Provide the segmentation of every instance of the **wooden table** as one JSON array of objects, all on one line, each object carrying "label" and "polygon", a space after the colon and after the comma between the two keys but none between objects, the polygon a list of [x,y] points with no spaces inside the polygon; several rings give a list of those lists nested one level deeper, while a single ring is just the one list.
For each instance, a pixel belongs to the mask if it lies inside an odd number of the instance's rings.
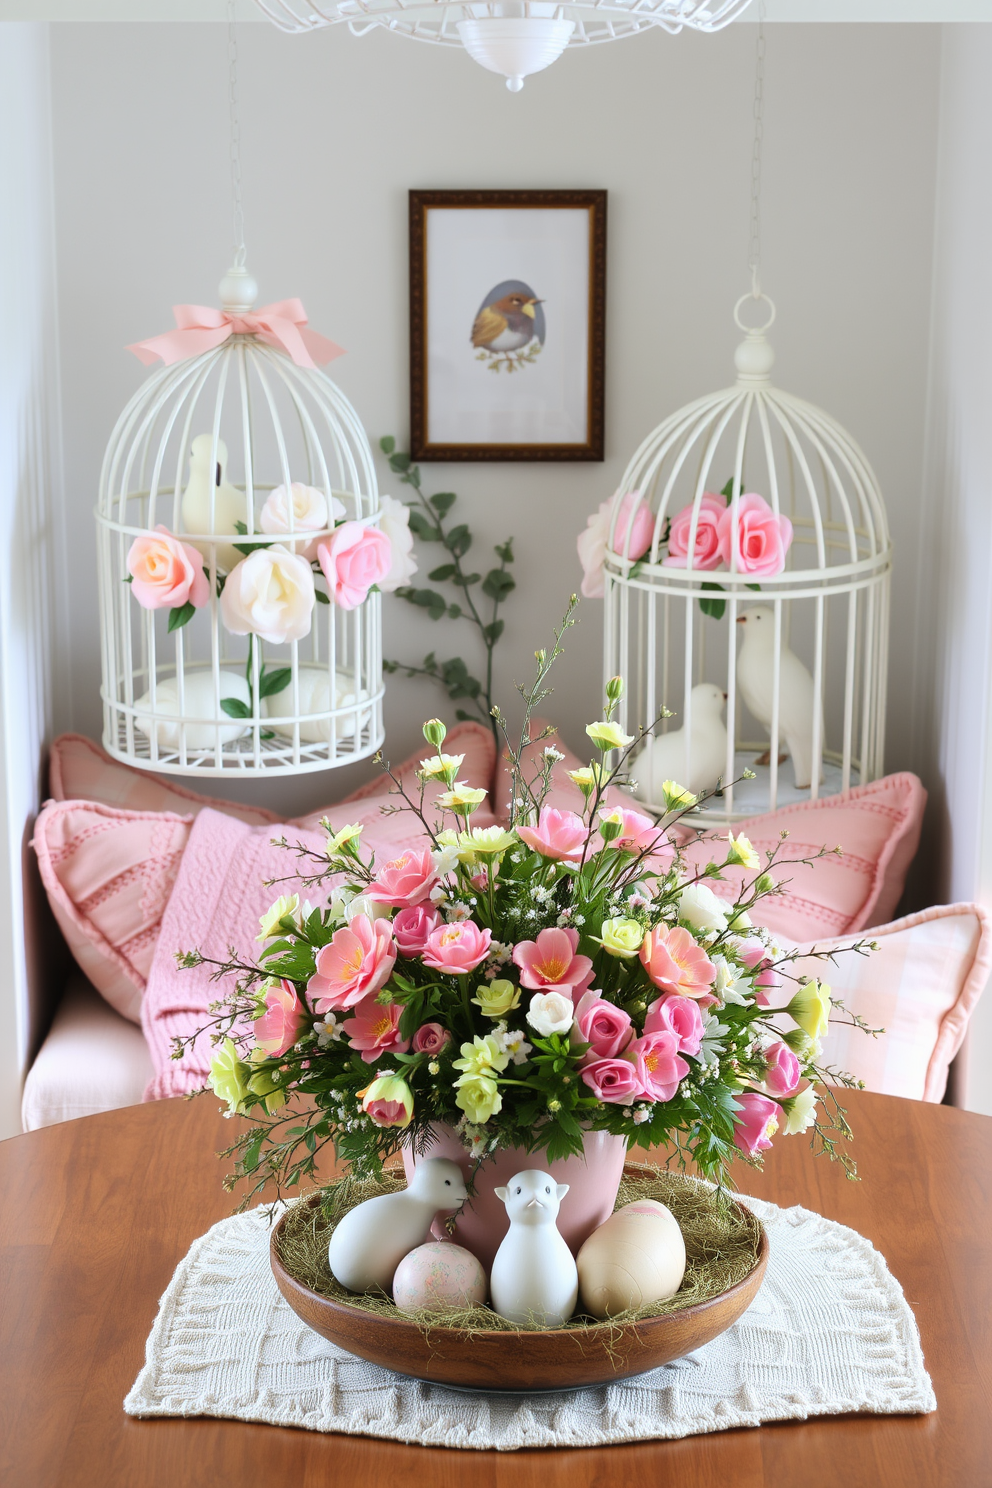
[{"label": "wooden table", "polygon": [[848,1102],[862,1183],[847,1182],[838,1166],[812,1157],[802,1137],[778,1141],[762,1176],[744,1172],[746,1190],[784,1205],[799,1203],[860,1230],[883,1252],[916,1313],[940,1408],[929,1417],[844,1417],[606,1449],[485,1453],[452,1451],[213,1419],[136,1421],[124,1416],[121,1404],[139,1369],[158,1300],[190,1242],[231,1209],[214,1153],[231,1134],[211,1098],[157,1103],[66,1123],[0,1143],[0,1480],[4,1488],[229,1488],[311,1488],[350,1484],[360,1488],[586,1488],[763,1488],[889,1488],[992,1486],[992,1120],[947,1108],[861,1093]]}]

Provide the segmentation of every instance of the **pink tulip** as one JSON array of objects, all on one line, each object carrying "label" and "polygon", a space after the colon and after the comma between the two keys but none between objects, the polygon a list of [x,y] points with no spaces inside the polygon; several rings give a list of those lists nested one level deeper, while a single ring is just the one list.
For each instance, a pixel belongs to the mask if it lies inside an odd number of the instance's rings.
[{"label": "pink tulip", "polygon": [[197,550],[171,534],[165,526],[159,524],[154,532],[135,538],[128,552],[126,566],[132,577],[132,592],[137,602],[145,609],[178,608],[189,603],[199,608],[207,604],[210,596],[209,580],[203,566],[203,557]]},{"label": "pink tulip", "polygon": [[347,926],[335,931],[331,941],[316,953],[316,973],[308,981],[307,992],[314,1010],[319,1013],[353,1008],[366,997],[374,995],[386,984],[395,964],[397,953],[389,921],[381,919],[372,922],[365,914],[354,915]]},{"label": "pink tulip", "polygon": [[419,1053],[436,1054],[451,1040],[451,1035],[442,1025],[436,1022],[428,1022],[420,1027],[414,1035],[412,1043],[413,1052]]},{"label": "pink tulip", "polygon": [[401,955],[409,959],[421,955],[426,947],[429,935],[441,923],[439,913],[428,904],[422,903],[398,911],[393,920],[393,934]]},{"label": "pink tulip", "polygon": [[370,589],[388,576],[392,561],[392,550],[387,536],[377,528],[346,521],[334,531],[330,538],[322,540],[317,546],[317,560],[326,579],[332,602],[344,610],[352,610],[365,601]]},{"label": "pink tulip", "polygon": [[[693,571],[710,571],[719,567],[722,560],[719,536],[719,524],[726,511],[727,503],[723,496],[707,492],[701,497],[697,521],[692,563]],[[694,503],[689,503],[672,519],[669,537],[668,554],[664,561],[667,566],[685,568],[689,566],[689,549]]]},{"label": "pink tulip", "polygon": [[663,991],[699,999],[709,998],[716,969],[689,932],[682,927],[671,928],[661,923],[645,934],[640,953],[640,959],[650,979]]},{"label": "pink tulip", "polygon": [[362,1060],[371,1064],[384,1053],[393,1051],[406,1052],[410,1045],[410,1040],[400,1038],[399,1023],[404,1008],[395,1003],[383,1004],[377,1002],[374,996],[368,996],[356,1007],[354,1016],[345,1020],[342,1025],[343,1032],[348,1036],[351,1047],[362,1051]]},{"label": "pink tulip", "polygon": [[592,1091],[597,1099],[605,1103],[628,1105],[640,1096],[641,1088],[634,1065],[625,1059],[600,1059],[582,1069],[581,1078]]},{"label": "pink tulip", "polygon": [[398,907],[409,908],[417,905],[428,897],[431,890],[438,881],[430,851],[426,849],[419,853],[409,850],[380,868],[375,879],[365,890],[365,896],[372,901]]},{"label": "pink tulip", "polygon": [[751,1156],[769,1148],[778,1123],[779,1107],[775,1102],[758,1093],[748,1092],[734,1097],[742,1109],[735,1115],[733,1140],[738,1149]]},{"label": "pink tulip", "polygon": [[652,1003],[649,1007],[644,1026],[645,1034],[668,1030],[678,1038],[678,1052],[695,1057],[699,1055],[704,1032],[704,1026],[698,1003],[690,997],[670,994]]},{"label": "pink tulip", "polygon": [[769,1047],[765,1052],[767,1067],[763,1082],[765,1088],[771,1095],[786,1098],[797,1092],[801,1079],[801,1071],[799,1061],[795,1054],[785,1043],[778,1041]]},{"label": "pink tulip", "polygon": [[466,974],[476,969],[488,956],[492,936],[490,929],[480,929],[471,919],[454,923],[440,925],[429,934],[423,957],[423,964],[429,968],[451,975]]},{"label": "pink tulip", "polygon": [[394,1074],[385,1074],[373,1080],[371,1084],[357,1094],[362,1103],[362,1109],[377,1126],[406,1128],[410,1123],[414,1108],[413,1094],[404,1079]]},{"label": "pink tulip", "polygon": [[[736,567],[737,572],[763,576],[772,576],[782,572],[793,535],[792,523],[787,517],[775,514],[762,496],[748,492],[740,497],[737,509],[737,544]],[[718,525],[720,555],[725,565],[730,569],[734,536],[733,525],[733,505],[724,510]]]},{"label": "pink tulip", "polygon": [[257,1046],[271,1057],[276,1058],[281,1056],[294,1046],[306,1021],[306,1009],[300,1000],[292,983],[284,979],[267,987],[264,996],[266,1011],[252,1026]]},{"label": "pink tulip", "polygon": [[583,993],[575,1007],[573,1031],[572,1037],[575,1042],[588,1043],[590,1047],[582,1061],[587,1064],[602,1059],[613,1059],[619,1056],[632,1037],[632,1024],[629,1015],[620,1008],[603,1000],[600,990],[590,989]]},{"label": "pink tulip", "polygon": [[668,1101],[674,1096],[682,1079],[690,1072],[690,1067],[678,1054],[679,1035],[667,1030],[648,1033],[631,1043],[625,1052],[625,1058],[633,1062],[641,1095],[652,1101]]},{"label": "pink tulip", "polygon": [[518,836],[531,848],[545,857],[554,860],[579,861],[588,836],[588,830],[580,817],[573,811],[544,807],[540,812],[537,827],[517,827]]},{"label": "pink tulip", "polygon": [[593,963],[589,957],[575,954],[580,935],[573,929],[547,928],[539,932],[536,941],[524,941],[517,944],[512,953],[512,959],[521,969],[520,981],[524,987],[534,990],[556,990],[574,996],[588,988],[594,976]]}]

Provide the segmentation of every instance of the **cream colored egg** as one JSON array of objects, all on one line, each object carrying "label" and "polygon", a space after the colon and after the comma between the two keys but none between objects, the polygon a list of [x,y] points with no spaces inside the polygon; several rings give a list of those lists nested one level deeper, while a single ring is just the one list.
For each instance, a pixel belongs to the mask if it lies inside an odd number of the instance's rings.
[{"label": "cream colored egg", "polygon": [[394,1274],[392,1286],[393,1300],[401,1312],[442,1312],[462,1309],[484,1303],[487,1292],[487,1281],[482,1266],[474,1255],[463,1247],[447,1241],[426,1243],[409,1252],[400,1262]]},{"label": "cream colored egg", "polygon": [[678,1223],[668,1208],[656,1200],[643,1199],[632,1202],[617,1211],[588,1237],[576,1257],[582,1309],[593,1316],[602,1319],[672,1297],[678,1290],[684,1275],[686,1260],[685,1245]]}]

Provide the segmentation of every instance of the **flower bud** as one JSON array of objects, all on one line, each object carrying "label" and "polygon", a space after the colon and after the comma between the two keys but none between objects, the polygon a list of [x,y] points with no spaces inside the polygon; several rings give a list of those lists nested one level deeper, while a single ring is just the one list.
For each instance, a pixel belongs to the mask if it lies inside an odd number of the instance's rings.
[{"label": "flower bud", "polygon": [[440,751],[447,732],[446,727],[440,719],[434,718],[423,724],[423,733],[426,740],[436,751]]},{"label": "flower bud", "polygon": [[624,691],[624,680],[622,676],[615,676],[606,683],[606,696],[609,702],[613,704],[617,703],[623,695]]},{"label": "flower bud", "polygon": [[768,894],[776,888],[775,880],[767,873],[762,873],[755,882],[755,891],[760,895]]},{"label": "flower bud", "polygon": [[414,1104],[413,1095],[405,1079],[392,1073],[384,1073],[363,1090],[357,1093],[364,1111],[377,1126],[406,1128],[412,1119]]}]

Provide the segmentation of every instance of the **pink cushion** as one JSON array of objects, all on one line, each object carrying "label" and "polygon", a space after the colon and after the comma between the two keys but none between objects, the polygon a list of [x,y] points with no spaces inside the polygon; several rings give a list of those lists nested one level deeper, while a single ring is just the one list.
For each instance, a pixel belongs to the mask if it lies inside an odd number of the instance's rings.
[{"label": "pink cushion", "polygon": [[[872,931],[880,949],[865,957],[852,953],[838,956],[834,965],[811,959],[798,963],[797,972],[828,981],[834,995],[872,1027],[886,1030],[877,1040],[834,1020],[823,1043],[823,1064],[855,1074],[871,1091],[939,1103],[945,1091],[949,1064],[961,1046],[971,1014],[987,982],[992,964],[992,930],[988,913],[976,904],[935,906]],[[820,942],[819,950],[850,942]]]},{"label": "pink cushion", "polygon": [[[781,893],[763,900],[752,914],[754,921],[796,944],[823,935],[836,936],[888,921],[894,912],[902,894],[906,873],[918,845],[926,793],[917,776],[901,772],[838,795],[798,804],[736,824],[734,830],[747,836],[764,861],[764,853],[778,845],[782,831],[789,834],[784,849],[784,858],[812,857],[821,848],[842,847],[842,855],[825,857],[808,866],[783,864],[772,876],[786,884]],[[689,863],[702,863],[716,855],[718,833],[705,833],[685,848]],[[713,891],[731,901],[737,896],[742,879],[754,877],[740,869],[727,869],[721,882],[712,882]]]}]

